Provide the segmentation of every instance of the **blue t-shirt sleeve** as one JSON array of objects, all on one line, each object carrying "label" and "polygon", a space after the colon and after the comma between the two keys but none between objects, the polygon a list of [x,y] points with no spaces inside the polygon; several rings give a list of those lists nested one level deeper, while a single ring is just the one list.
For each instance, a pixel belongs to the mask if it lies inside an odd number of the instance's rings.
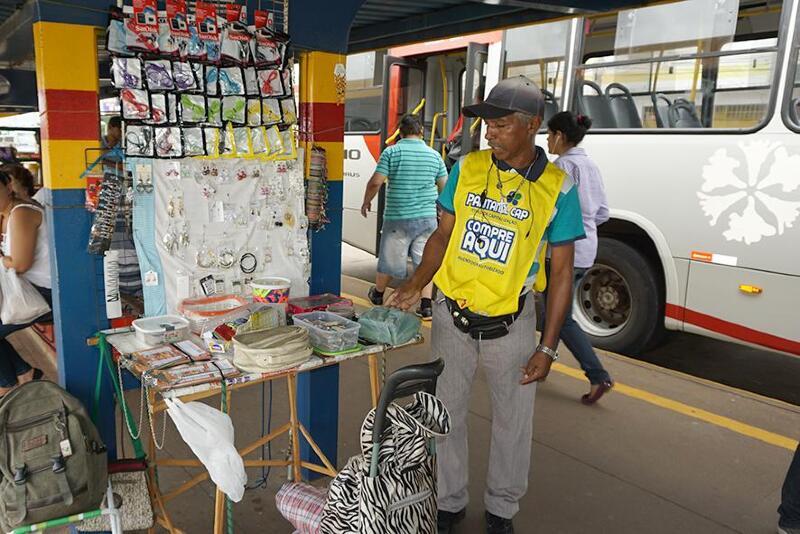
[{"label": "blue t-shirt sleeve", "polygon": [[567,193],[559,195],[556,204],[557,211],[555,216],[549,225],[546,231],[546,237],[549,244],[553,246],[568,244],[586,237],[583,225],[582,215],[577,187],[572,187]]},{"label": "blue t-shirt sleeve", "polygon": [[452,168],[446,183],[438,198],[437,203],[443,210],[451,214],[455,214],[454,201],[455,192],[460,172],[459,170],[460,164],[456,163]]},{"label": "blue t-shirt sleeve", "polygon": [[382,152],[376,167],[375,172],[384,176],[389,176],[389,172],[391,156],[393,151],[390,146]]}]

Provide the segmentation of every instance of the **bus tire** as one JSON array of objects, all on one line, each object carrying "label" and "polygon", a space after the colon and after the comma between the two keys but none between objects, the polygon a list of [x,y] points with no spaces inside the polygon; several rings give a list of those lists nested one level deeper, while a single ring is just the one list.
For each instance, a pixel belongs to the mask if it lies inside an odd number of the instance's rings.
[{"label": "bus tire", "polygon": [[663,301],[656,270],[642,254],[628,244],[612,238],[600,237],[598,247],[598,254],[594,266],[587,271],[580,283],[576,284],[573,295],[573,317],[587,334],[593,346],[610,351],[636,356],[659,339],[663,331]]}]

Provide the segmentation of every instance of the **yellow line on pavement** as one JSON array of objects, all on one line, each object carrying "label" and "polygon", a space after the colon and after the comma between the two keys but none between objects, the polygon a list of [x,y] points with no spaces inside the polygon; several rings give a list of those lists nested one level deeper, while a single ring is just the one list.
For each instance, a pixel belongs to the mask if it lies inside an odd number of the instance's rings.
[{"label": "yellow line on pavement", "polygon": [[[614,392],[696,419],[763,442],[778,447],[793,451],[798,447],[798,441],[782,435],[778,434],[723,416],[640,389],[617,382],[614,388]],[[585,381],[583,371],[558,363],[553,363],[552,370],[572,378]],[[373,307],[368,300],[352,295],[342,293],[343,297],[351,299],[355,304],[367,307]],[[430,323],[422,322],[423,327],[430,328]]]}]

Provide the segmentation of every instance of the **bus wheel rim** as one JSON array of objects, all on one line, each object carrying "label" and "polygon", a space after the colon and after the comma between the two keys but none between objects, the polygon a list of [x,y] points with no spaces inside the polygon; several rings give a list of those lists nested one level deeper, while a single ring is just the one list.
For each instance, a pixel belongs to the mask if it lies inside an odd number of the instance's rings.
[{"label": "bus wheel rim", "polygon": [[586,333],[596,337],[607,337],[615,335],[624,329],[631,319],[632,301],[630,288],[624,277],[615,269],[605,265],[597,264],[586,271],[581,281],[576,284],[573,294],[573,317],[579,325]]}]

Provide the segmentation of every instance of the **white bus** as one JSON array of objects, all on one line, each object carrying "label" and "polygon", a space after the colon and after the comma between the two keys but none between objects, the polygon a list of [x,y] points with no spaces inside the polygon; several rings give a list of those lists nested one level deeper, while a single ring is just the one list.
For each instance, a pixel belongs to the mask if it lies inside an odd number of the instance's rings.
[{"label": "white bus", "polygon": [[[612,218],[599,228],[600,242],[597,262],[575,292],[573,314],[598,347],[632,354],[658,343],[664,328],[692,332],[800,356],[800,93],[798,0],[689,0],[507,29],[501,33],[452,40],[351,56],[347,67],[362,61],[362,69],[349,70],[345,174],[345,241],[374,252],[380,213],[373,213],[368,225],[356,218],[365,181],[370,176],[383,141],[390,135],[399,114],[411,110],[425,97],[424,116],[429,129],[438,123],[430,141],[438,150],[459,119],[459,107],[502,77],[524,74],[546,90],[546,118],[562,108],[589,115],[595,124],[583,144],[603,172]],[[476,142],[468,124],[461,132],[461,151],[469,151]],[[365,135],[368,112],[372,137]]]}]

